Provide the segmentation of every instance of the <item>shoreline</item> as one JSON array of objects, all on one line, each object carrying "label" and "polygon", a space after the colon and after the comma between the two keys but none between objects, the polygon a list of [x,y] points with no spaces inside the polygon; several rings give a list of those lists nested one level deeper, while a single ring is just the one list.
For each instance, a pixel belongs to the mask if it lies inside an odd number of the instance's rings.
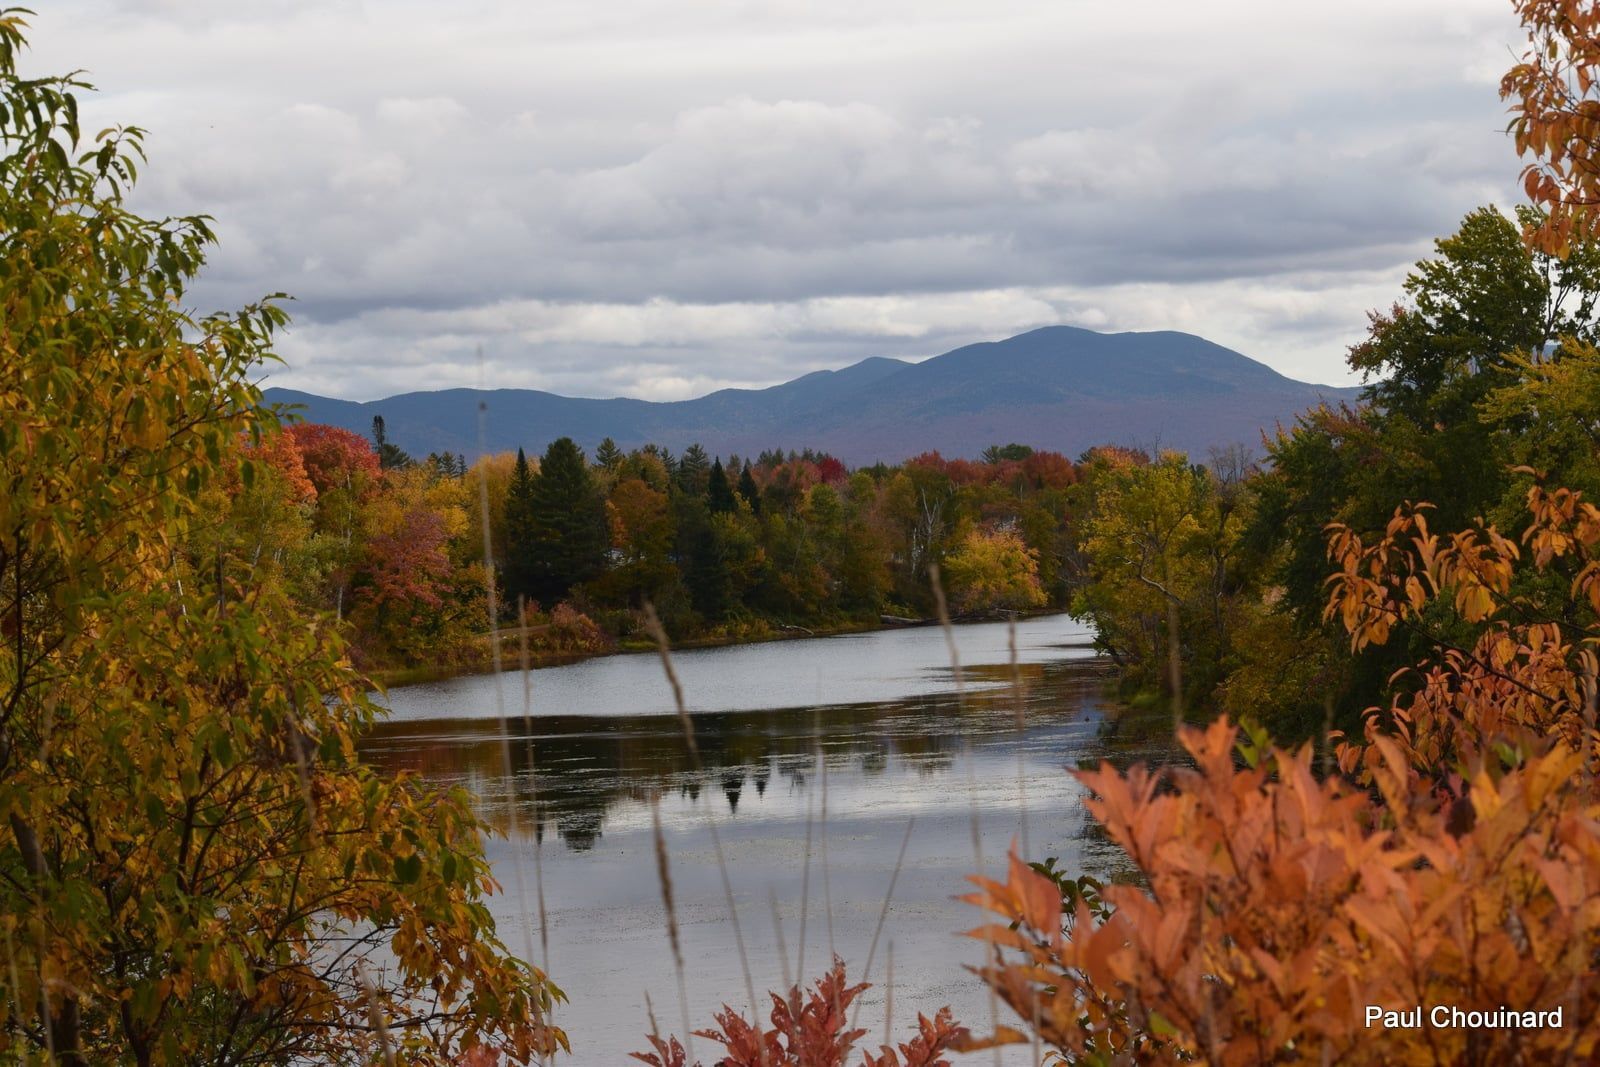
[{"label": "shoreline", "polygon": [[[730,647],[839,636],[853,634],[940,626],[938,619],[908,619],[882,617],[876,622],[860,621],[813,628],[774,624],[775,631],[757,636],[741,635],[704,636],[671,642],[671,651]],[[361,673],[381,691],[406,685],[423,684],[466,675],[495,673],[490,655],[479,663],[421,665],[416,667],[372,668]],[[656,651],[656,644],[645,637],[618,638],[615,648],[600,651],[530,653],[529,669],[563,666],[592,659]],[[1006,611],[951,619],[952,625],[959,626],[1069,614],[1065,608],[1045,608],[1031,611]],[[503,655],[501,672],[520,670],[520,663],[509,662]],[[482,635],[486,647],[490,634]],[[502,631],[502,640],[513,631]]]}]

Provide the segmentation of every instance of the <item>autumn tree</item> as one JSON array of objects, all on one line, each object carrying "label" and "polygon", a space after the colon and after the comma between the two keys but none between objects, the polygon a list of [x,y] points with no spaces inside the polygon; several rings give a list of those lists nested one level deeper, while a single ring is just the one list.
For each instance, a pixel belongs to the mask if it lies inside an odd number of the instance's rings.
[{"label": "autumn tree", "polygon": [[[1264,582],[1282,591],[1270,613],[1295,634],[1295,650],[1280,644],[1284,678],[1314,657],[1324,661],[1315,687],[1334,700],[1335,719],[1348,727],[1363,706],[1387,691],[1395,672],[1433,649],[1428,637],[1408,630],[1356,656],[1342,650],[1339,635],[1320,618],[1326,570],[1321,531],[1329,522],[1341,522],[1370,536],[1384,529],[1397,502],[1430,500],[1436,529],[1461,530],[1482,515],[1510,521],[1520,512],[1527,481],[1512,468],[1531,463],[1557,478],[1575,471],[1572,435],[1583,423],[1550,418],[1550,396],[1536,398],[1527,383],[1543,379],[1573,384],[1581,377],[1565,367],[1591,343],[1600,284],[1595,247],[1581,244],[1566,261],[1527,248],[1523,236],[1538,220],[1525,209],[1516,222],[1490,207],[1469,213],[1457,232],[1436,242],[1434,255],[1420,260],[1404,282],[1404,300],[1386,313],[1373,314],[1367,337],[1349,350],[1350,365],[1372,378],[1362,406],[1312,409],[1268,441],[1268,463],[1250,487],[1257,506],[1244,540],[1265,562]],[[1436,636],[1470,644],[1474,630],[1439,606]],[[1575,396],[1563,401],[1560,409],[1575,417]],[[1256,653],[1275,642],[1254,642]],[[1263,662],[1260,679],[1274,672]]]},{"label": "autumn tree", "polygon": [[0,972],[0,1050],[17,1062],[234,1064],[266,1062],[372,1063],[388,1056],[439,1064],[472,1049],[494,1049],[522,1062],[565,1043],[546,1021],[555,989],[499,945],[484,897],[492,888],[479,822],[463,794],[436,792],[410,777],[380,777],[359,762],[354,743],[373,712],[330,619],[300,612],[277,586],[233,559],[234,541],[193,541],[198,508],[233,475],[251,485],[261,459],[240,449],[266,447],[275,424],[252,383],[285,316],[273,301],[203,318],[182,310],[212,234],[202,217],[147,221],[124,205],[139,155],[140,131],[116,127],[86,144],[77,126],[79,80],[17,76],[23,19],[8,10],[0,24],[0,485],[0,805],[8,838],[0,851],[0,920],[9,962]]},{"label": "autumn tree", "polygon": [[1037,608],[1047,601],[1039,580],[1037,553],[1028,547],[1014,530],[973,530],[968,532],[946,559],[943,572],[952,608],[961,613],[993,611],[999,609],[1019,610]]},{"label": "autumn tree", "polygon": [[[1326,541],[1333,571],[1325,610],[1357,649],[1385,642],[1407,625],[1428,625],[1436,600],[1484,629],[1470,646],[1438,649],[1415,668],[1417,686],[1367,713],[1361,728],[1315,773],[1311,748],[1288,752],[1225,720],[1180,735],[1194,766],[1084,771],[1090,812],[1140,871],[1140,882],[1099,888],[1014,860],[1004,882],[981,879],[971,899],[1000,920],[974,932],[1008,953],[1008,962],[984,968],[985,978],[1047,1044],[1079,1062],[1242,1063],[1310,1061],[1367,1064],[1438,1062],[1473,1064],[1593,1059],[1600,1048],[1600,992],[1591,979],[1600,936],[1600,846],[1590,829],[1600,812],[1593,762],[1600,756],[1594,641],[1600,630],[1600,511],[1569,489],[1534,486],[1527,492],[1520,538],[1482,524],[1443,535],[1429,526],[1427,506],[1400,507],[1375,538],[1336,525]],[[1424,1025],[1376,1032],[1365,1015],[1368,1005],[1453,1006],[1464,1011],[1562,1013],[1509,1026]],[[1542,574],[1560,591],[1560,602],[1541,609],[1518,594]]]},{"label": "autumn tree", "polygon": [[[1527,248],[1522,235],[1538,226],[1538,214],[1523,208],[1515,222],[1491,206],[1468,213],[1455,235],[1435,241],[1437,257],[1420,260],[1402,285],[1407,300],[1387,313],[1373,313],[1368,337],[1349,351],[1349,365],[1371,381],[1366,397],[1390,415],[1407,418],[1423,432],[1456,431],[1470,433],[1476,429],[1474,407],[1490,390],[1509,383],[1517,373],[1514,357],[1540,354],[1561,339],[1592,335],[1596,297],[1600,295],[1600,257],[1586,245],[1579,246],[1561,260]],[[1481,441],[1471,441],[1475,454],[1489,451]]]},{"label": "autumn tree", "polygon": [[286,429],[298,451],[308,478],[316,489],[313,523],[319,554],[325,562],[329,587],[326,603],[341,620],[348,609],[350,587],[362,553],[365,534],[362,524],[365,505],[382,477],[377,455],[366,440],[347,430],[327,425],[298,423]]},{"label": "autumn tree", "polygon": [[481,563],[460,550],[470,526],[468,516],[471,505],[464,482],[423,465],[391,470],[384,479],[383,489],[368,502],[363,525],[367,532],[361,564],[353,583],[355,647],[364,654],[363,662],[399,663],[408,666],[453,663],[471,655],[474,634],[481,630],[487,618],[486,587]]},{"label": "autumn tree", "polygon": [[1530,38],[1527,51],[1501,81],[1501,96],[1511,101],[1511,129],[1518,153],[1532,158],[1523,171],[1523,186],[1530,200],[1549,212],[1532,237],[1539,248],[1560,256],[1600,233],[1595,207],[1600,204],[1600,69],[1600,8],[1570,0],[1515,0],[1513,5]]},{"label": "autumn tree", "polygon": [[617,556],[616,562],[594,583],[594,594],[606,602],[638,609],[648,600],[666,619],[678,591],[681,576],[671,557],[674,532],[668,495],[640,478],[620,478],[612,488],[607,501],[607,510],[611,528],[611,544]]},{"label": "autumn tree", "polygon": [[[507,498],[516,467],[515,454],[505,452],[481,457],[467,469],[463,476],[463,490],[467,501],[468,529],[459,548],[463,561],[469,563],[482,562],[485,537],[483,526],[486,518],[489,528],[489,541],[498,564],[504,565],[507,544],[506,521]],[[479,502],[485,499],[488,505],[485,510]]]},{"label": "autumn tree", "polygon": [[1225,667],[1237,602],[1248,595],[1257,568],[1244,565],[1242,534],[1250,514],[1250,498],[1243,488],[1226,486],[1210,469],[1168,452],[1151,464],[1105,452],[1088,463],[1079,487],[1073,605],[1095,623],[1098,643],[1122,665],[1129,685],[1161,690],[1188,703],[1207,703]]}]

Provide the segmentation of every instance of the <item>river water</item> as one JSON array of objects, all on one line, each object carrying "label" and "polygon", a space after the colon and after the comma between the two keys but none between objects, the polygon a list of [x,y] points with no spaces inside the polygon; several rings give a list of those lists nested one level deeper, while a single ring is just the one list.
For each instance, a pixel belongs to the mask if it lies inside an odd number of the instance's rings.
[{"label": "river water", "polygon": [[[960,686],[941,629],[921,628],[680,652],[672,660],[693,717],[700,767],[695,769],[658,656],[622,655],[520,674],[478,675],[398,688],[386,695],[391,714],[363,743],[370,762],[469,788],[487,819],[505,832],[488,846],[503,893],[492,901],[507,946],[540,962],[570,998],[555,1020],[570,1033],[576,1064],[614,1064],[645,1045],[647,991],[663,1032],[685,1028],[652,839],[651,797],[658,797],[684,958],[688,1015],[697,1030],[725,1003],[748,1013],[746,970],[767,1014],[766,989],[781,989],[797,970],[814,979],[834,953],[874,986],[860,1001],[866,1044],[881,1042],[890,987],[894,1033],[901,1039],[915,1014],[949,1004],[973,1031],[987,1030],[995,1006],[963,965],[980,961],[980,946],[958,935],[981,922],[981,912],[956,900],[974,870],[999,876],[1009,846],[1025,842],[1029,858],[1057,857],[1072,871],[1112,876],[1120,858],[1085,817],[1082,788],[1066,769],[1088,762],[1164,756],[1165,739],[1138,737],[1109,723],[1105,665],[1089,649],[1092,632],[1068,615],[1019,622],[1014,672],[1004,623],[956,627]],[[716,1051],[702,1038],[694,1051],[709,1064]]]}]

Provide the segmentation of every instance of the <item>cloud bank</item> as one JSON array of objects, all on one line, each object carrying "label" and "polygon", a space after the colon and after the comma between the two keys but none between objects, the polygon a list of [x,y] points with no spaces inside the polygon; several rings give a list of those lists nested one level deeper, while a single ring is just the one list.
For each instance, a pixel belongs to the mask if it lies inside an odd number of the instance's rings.
[{"label": "cloud bank", "polygon": [[1408,265],[1480,203],[1514,204],[1517,167],[1495,86],[1521,38],[1505,0],[1421,0],[1314,5],[1062,2],[792,3],[456,3],[110,1],[57,4],[34,19],[32,71],[84,68],[102,91],[86,104],[86,127],[129,121],[150,130],[148,177],[136,195],[142,211],[213,214],[221,240],[196,302],[229,307],[279,289],[297,298],[272,383],[356,399],[456,385],[529,386],[578,395],[680,399],[726,385],[761,386],[877,354],[914,358],[1056,321],[1108,330],[1179,329],[1200,333],[1304,380],[1347,383],[1342,351],[1360,336],[1367,309],[1392,302]]}]

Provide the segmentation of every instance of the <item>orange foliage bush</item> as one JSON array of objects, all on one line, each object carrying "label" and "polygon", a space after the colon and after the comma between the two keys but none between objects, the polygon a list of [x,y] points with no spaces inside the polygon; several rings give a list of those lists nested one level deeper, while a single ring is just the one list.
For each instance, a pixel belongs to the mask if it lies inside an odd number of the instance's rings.
[{"label": "orange foliage bush", "polygon": [[[1423,509],[1401,509],[1377,544],[1333,527],[1329,614],[1343,620],[1356,646],[1385,641],[1397,625],[1421,627],[1430,604],[1443,600],[1482,632],[1471,648],[1443,646],[1413,692],[1367,715],[1363,738],[1338,746],[1337,773],[1319,780],[1309,751],[1281,752],[1225,721],[1181,734],[1195,767],[1119,772],[1106,765],[1079,776],[1095,792],[1089,810],[1143,873],[1148,884],[1107,887],[1104,912],[1064,905],[1058,883],[1014,859],[1005,882],[975,879],[980,891],[967,898],[1003,920],[973,931],[1003,953],[980,974],[1054,1049],[1085,1063],[1512,1063],[1600,1057],[1600,798],[1593,779],[1596,627],[1591,621],[1600,609],[1600,512],[1569,491],[1529,493],[1531,523],[1519,544],[1486,527],[1442,538],[1428,531]],[[1432,1026],[1435,1006],[1471,1011],[1560,1012],[1533,1025],[1468,1028]],[[1545,617],[1523,587],[1549,589],[1559,569],[1568,599]],[[1368,1010],[1410,1011],[1422,1007],[1421,1026],[1385,1029]]]},{"label": "orange foliage bush", "polygon": [[579,611],[566,602],[562,602],[551,612],[548,629],[538,637],[538,646],[541,651],[569,654],[584,654],[611,651],[615,646],[615,641],[587,615]]},{"label": "orange foliage bush", "polygon": [[[722,1045],[726,1052],[717,1062],[718,1067],[844,1067],[858,1039],[867,1031],[848,1027],[848,1009],[869,984],[848,985],[842,960],[835,959],[833,968],[819,980],[803,1001],[799,986],[791,987],[786,998],[773,993],[770,1031],[748,1022],[726,1005],[716,1016],[718,1028],[696,1031],[696,1035]],[[931,1020],[919,1014],[916,1035],[895,1049],[883,1045],[878,1056],[865,1051],[859,1067],[951,1067],[943,1053],[963,1047],[969,1033],[954,1023],[946,1006]],[[633,1058],[654,1067],[688,1067],[687,1053],[676,1037],[648,1036],[653,1052],[632,1053]]]}]

